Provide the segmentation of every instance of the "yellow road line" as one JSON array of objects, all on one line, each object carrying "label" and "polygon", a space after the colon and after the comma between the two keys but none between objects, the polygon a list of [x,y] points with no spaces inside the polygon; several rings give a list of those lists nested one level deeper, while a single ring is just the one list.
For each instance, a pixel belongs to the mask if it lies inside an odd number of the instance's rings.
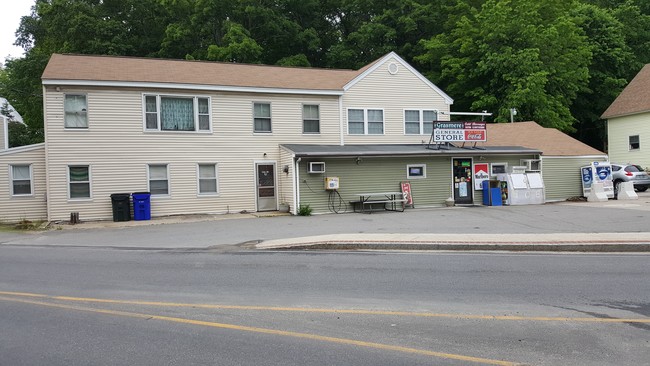
[{"label": "yellow road line", "polygon": [[50,307],[111,315],[152,320],[151,319],[163,321],[233,330],[305,339],[362,347],[413,354],[485,364],[492,365],[515,366],[519,364],[512,362],[446,353],[378,343],[362,341],[351,339],[322,336],[313,334],[278,330],[221,323],[196,320],[139,313],[82,307],[32,300],[11,298],[0,296],[0,301],[16,302]]},{"label": "yellow road line", "polygon": [[108,299],[86,298],[62,296],[49,296],[49,295],[0,291],[0,295],[25,296],[44,298],[63,301],[133,305],[172,307],[181,307],[211,309],[238,310],[252,310],[286,312],[325,313],[364,315],[401,316],[419,317],[465,319],[522,321],[543,321],[568,322],[613,323],[650,323],[650,318],[593,318],[571,317],[537,317],[515,316],[500,316],[465,314],[454,314],[438,313],[391,311],[356,310],[350,309],[335,309],[313,308],[287,307],[252,306],[208,304],[201,304],[147,301],[121,300]]}]

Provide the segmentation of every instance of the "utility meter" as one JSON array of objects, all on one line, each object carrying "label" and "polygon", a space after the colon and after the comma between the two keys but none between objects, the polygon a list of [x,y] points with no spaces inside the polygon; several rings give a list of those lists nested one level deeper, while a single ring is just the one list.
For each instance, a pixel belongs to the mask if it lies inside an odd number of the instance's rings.
[{"label": "utility meter", "polygon": [[326,177],[325,180],[325,190],[338,190],[339,188],[339,177]]}]

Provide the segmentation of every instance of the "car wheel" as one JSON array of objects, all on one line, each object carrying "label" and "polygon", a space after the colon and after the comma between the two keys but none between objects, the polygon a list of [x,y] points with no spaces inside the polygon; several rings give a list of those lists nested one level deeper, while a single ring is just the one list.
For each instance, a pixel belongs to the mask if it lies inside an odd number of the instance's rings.
[{"label": "car wheel", "polygon": [[636,190],[636,191],[640,192],[644,192],[649,188],[647,187],[639,187],[635,188]]}]

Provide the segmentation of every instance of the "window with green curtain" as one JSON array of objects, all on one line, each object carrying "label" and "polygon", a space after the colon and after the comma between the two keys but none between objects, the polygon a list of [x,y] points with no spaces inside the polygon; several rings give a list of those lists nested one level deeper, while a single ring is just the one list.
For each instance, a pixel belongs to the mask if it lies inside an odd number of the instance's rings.
[{"label": "window with green curtain", "polygon": [[31,182],[31,174],[29,165],[11,165],[12,191],[12,195],[32,195]]},{"label": "window with green curtain", "polygon": [[86,95],[80,95],[66,94],[64,100],[64,110],[65,114],[64,123],[64,128],[88,128],[87,113],[87,108]]},{"label": "window with green curtain", "polygon": [[319,110],[319,105],[303,105],[303,133],[320,133]]},{"label": "window with green curtain", "polygon": [[348,109],[348,134],[365,134],[364,127],[364,109]]},{"label": "window with green curtain", "polygon": [[90,173],[89,166],[69,166],[69,195],[71,199],[80,198],[90,198]]},{"label": "window with green curtain", "polygon": [[254,132],[262,132],[267,133],[272,132],[271,117],[271,107],[269,103],[254,103]]},{"label": "window with green curtain", "polygon": [[195,131],[194,118],[194,107],[193,98],[167,97],[160,97],[160,112],[161,128],[162,130],[185,131]]}]

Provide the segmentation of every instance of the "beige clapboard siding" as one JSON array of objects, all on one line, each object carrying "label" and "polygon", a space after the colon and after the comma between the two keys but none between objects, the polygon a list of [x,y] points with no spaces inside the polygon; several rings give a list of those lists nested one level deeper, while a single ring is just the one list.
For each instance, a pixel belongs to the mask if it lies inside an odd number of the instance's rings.
[{"label": "beige clapboard siding", "polygon": [[607,156],[577,157],[550,157],[542,156],[542,165],[546,196],[546,201],[548,202],[565,200],[571,197],[582,196],[582,180],[580,167],[588,165],[595,161],[602,162],[607,161]]},{"label": "beige clapboard siding", "polygon": [[[46,181],[44,147],[43,143],[38,145],[30,146],[7,150],[0,154],[0,189],[7,193],[0,196],[0,222],[16,222],[24,219],[31,220],[45,220],[47,216],[46,211]],[[13,197],[10,194],[11,190],[10,183],[10,165],[18,165],[31,164],[32,170],[32,185],[33,195],[23,197],[19,196]]]},{"label": "beige clapboard siding", "polygon": [[[428,86],[414,74],[401,65],[397,74],[393,75],[388,72],[388,65],[396,60],[392,59],[386,62],[347,91],[343,98],[344,110],[343,117],[345,122],[344,126],[345,144],[404,143],[420,143],[424,140],[428,142],[430,135],[404,135],[404,109],[437,109],[441,111],[449,111],[450,106],[445,102],[444,98]],[[347,135],[347,108],[361,108],[384,109],[384,135]],[[439,115],[439,120],[449,120],[449,115]]]},{"label": "beige clapboard siding", "polygon": [[[650,167],[650,137],[650,113],[643,113],[628,116],[609,119],[607,124],[608,128],[608,154],[611,162],[624,163],[631,163],[640,165],[644,167]],[[631,151],[629,148],[629,136],[638,135],[640,139],[640,149]]]},{"label": "beige clapboard siding", "polygon": [[[292,154],[285,149],[280,149],[280,158],[277,175],[278,177],[278,202],[288,204],[292,210],[295,206],[293,194],[293,181],[295,178]],[[283,167],[288,165],[289,173],[283,173]]]},{"label": "beige clapboard siding", "polygon": [[[213,133],[183,133],[143,132],[142,107],[142,91],[125,89],[117,90],[102,90],[92,89],[55,91],[48,88],[46,102],[47,111],[48,157],[50,172],[50,220],[66,220],[71,212],[79,212],[82,219],[110,219],[112,215],[110,197],[112,193],[127,193],[147,190],[147,164],[169,164],[170,182],[170,197],[152,197],[152,215],[157,216],[188,213],[219,213],[255,210],[255,161],[278,161],[280,157],[279,144],[306,140],[302,133],[302,103],[319,104],[321,112],[321,130],[336,131],[326,136],[308,136],[316,143],[335,143],[339,142],[338,127],[338,97],[269,95],[259,98],[255,95],[239,94],[210,94],[213,119]],[[63,96],[65,92],[85,92],[88,97],[89,128],[85,130],[64,130],[63,125]],[[85,201],[68,200],[67,165],[91,165],[92,187],[92,199]],[[198,196],[196,170],[198,163],[218,163],[219,196]],[[273,134],[253,134],[252,106],[254,101],[271,102]]]}]

